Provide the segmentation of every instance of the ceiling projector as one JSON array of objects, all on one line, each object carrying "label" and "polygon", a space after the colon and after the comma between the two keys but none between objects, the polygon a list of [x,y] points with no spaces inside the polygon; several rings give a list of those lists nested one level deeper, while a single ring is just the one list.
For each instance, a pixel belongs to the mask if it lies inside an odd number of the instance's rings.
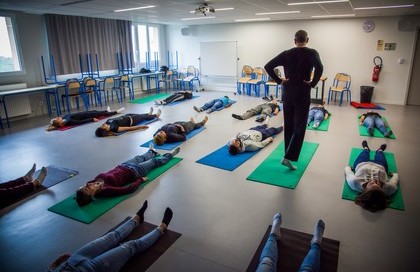
[{"label": "ceiling projector", "polygon": [[206,15],[210,13],[215,13],[215,11],[214,7],[210,6],[206,3],[205,3],[201,5],[197,8],[196,7],[195,13],[196,15],[200,14],[204,14],[204,16],[208,16]]}]

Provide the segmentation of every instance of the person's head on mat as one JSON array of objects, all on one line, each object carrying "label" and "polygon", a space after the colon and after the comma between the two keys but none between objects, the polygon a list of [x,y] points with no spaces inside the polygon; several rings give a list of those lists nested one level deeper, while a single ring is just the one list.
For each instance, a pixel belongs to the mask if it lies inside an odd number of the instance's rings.
[{"label": "person's head on mat", "polygon": [[163,145],[166,141],[166,135],[165,131],[160,131],[154,136],[153,140],[156,145]]},{"label": "person's head on mat", "polygon": [[51,119],[50,124],[47,128],[47,131],[55,130],[56,129],[64,126],[65,124],[64,119],[61,117],[56,117],[52,119]]},{"label": "person's head on mat", "polygon": [[105,123],[104,122],[101,126],[96,129],[95,134],[98,137],[103,137],[112,136],[114,134],[111,130],[110,132],[110,125]]},{"label": "person's head on mat", "polygon": [[239,138],[233,138],[228,144],[228,150],[231,155],[236,155],[241,152],[243,152],[242,150],[243,145],[241,139]]},{"label": "person's head on mat", "polygon": [[101,190],[104,183],[104,181],[100,179],[97,179],[93,182],[87,183],[79,188],[76,192],[76,202],[77,202],[79,206],[84,206],[92,202],[93,198],[97,192],[98,193]]},{"label": "person's head on mat", "polygon": [[376,211],[385,209],[388,205],[388,201],[385,194],[382,190],[380,186],[380,181],[378,180],[372,180],[366,184],[365,191],[357,196],[355,200],[355,203],[363,208],[372,212],[376,212]]}]

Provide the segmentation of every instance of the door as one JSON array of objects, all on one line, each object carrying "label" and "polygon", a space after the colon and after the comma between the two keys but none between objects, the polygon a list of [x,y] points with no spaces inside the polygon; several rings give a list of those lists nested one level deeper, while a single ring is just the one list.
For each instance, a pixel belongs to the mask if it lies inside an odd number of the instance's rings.
[{"label": "door", "polygon": [[409,88],[408,92],[407,105],[420,105],[420,54],[419,29],[417,29],[417,37],[416,46],[412,71]]}]

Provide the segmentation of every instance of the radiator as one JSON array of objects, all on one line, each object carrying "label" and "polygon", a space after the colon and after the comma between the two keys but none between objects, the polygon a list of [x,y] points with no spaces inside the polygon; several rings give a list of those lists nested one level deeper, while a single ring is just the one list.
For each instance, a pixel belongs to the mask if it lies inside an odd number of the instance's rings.
[{"label": "radiator", "polygon": [[[30,103],[29,96],[25,94],[21,94],[23,95],[15,95],[6,97],[6,101],[8,116],[11,117],[21,116],[24,115],[31,114],[32,111]],[[13,90],[26,88],[27,87],[26,83],[17,83],[19,84],[1,85],[0,86],[0,93],[3,91]],[[1,106],[0,113],[1,111],[1,116],[5,116],[4,110]]]}]

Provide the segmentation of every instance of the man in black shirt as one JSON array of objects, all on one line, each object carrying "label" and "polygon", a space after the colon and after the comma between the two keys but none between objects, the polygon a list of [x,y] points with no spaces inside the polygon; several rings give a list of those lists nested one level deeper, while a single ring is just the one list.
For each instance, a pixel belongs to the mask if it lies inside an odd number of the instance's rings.
[{"label": "man in black shirt", "polygon": [[[280,163],[294,170],[297,168],[289,161],[297,161],[303,144],[306,128],[306,124],[310,103],[310,90],[316,86],[323,72],[323,67],[317,51],[306,46],[309,39],[306,31],[300,30],[296,32],[294,41],[297,47],[284,51],[267,63],[264,68],[265,68],[269,76],[279,84],[283,85],[284,95],[283,99],[285,142],[285,156]],[[285,78],[281,79],[273,69],[279,66],[284,66]],[[313,77],[311,81],[311,72],[315,69]]]}]

